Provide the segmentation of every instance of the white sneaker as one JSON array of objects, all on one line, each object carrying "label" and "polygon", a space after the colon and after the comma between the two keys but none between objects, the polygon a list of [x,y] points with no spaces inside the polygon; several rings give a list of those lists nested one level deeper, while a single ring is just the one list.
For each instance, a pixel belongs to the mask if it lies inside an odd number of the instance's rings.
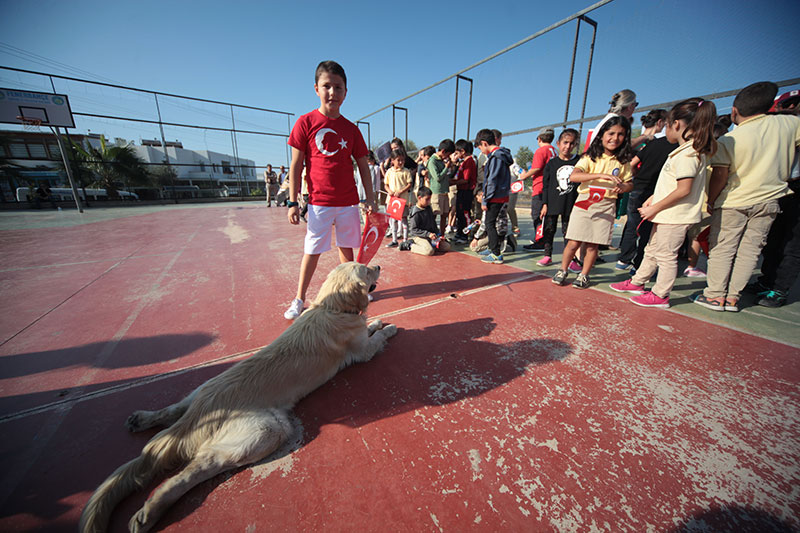
[{"label": "white sneaker", "polygon": [[293,320],[299,316],[303,311],[303,307],[304,303],[302,299],[295,298],[290,305],[289,309],[284,313],[284,317],[289,320]]}]

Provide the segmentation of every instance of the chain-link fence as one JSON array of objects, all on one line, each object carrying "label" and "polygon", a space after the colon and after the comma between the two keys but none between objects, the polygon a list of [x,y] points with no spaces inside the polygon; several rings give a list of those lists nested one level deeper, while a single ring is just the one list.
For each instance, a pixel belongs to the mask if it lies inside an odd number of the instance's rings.
[{"label": "chain-link fence", "polygon": [[[267,171],[275,172],[275,179],[280,180],[282,166],[288,170],[289,152],[286,143],[293,121],[289,112],[131,87],[9,67],[0,66],[0,86],[17,89],[68,94],[77,126],[65,138],[66,152],[81,196],[88,201],[119,200],[123,201],[142,200],[178,201],[182,199],[248,198],[262,196],[267,192]],[[71,199],[62,157],[53,133],[44,127],[5,124],[0,127],[0,188],[3,203],[45,199],[59,201]]]}]

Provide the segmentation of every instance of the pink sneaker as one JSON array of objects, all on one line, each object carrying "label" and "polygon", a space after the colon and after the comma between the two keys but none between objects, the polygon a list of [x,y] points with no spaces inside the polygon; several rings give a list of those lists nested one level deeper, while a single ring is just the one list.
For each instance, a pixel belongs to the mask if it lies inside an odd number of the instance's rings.
[{"label": "pink sneaker", "polygon": [[636,285],[632,283],[630,280],[631,279],[616,283],[610,285],[611,289],[617,292],[625,292],[632,293],[640,295],[645,293],[644,285]]},{"label": "pink sneaker", "polygon": [[704,271],[698,268],[694,267],[688,267],[683,271],[684,276],[689,277],[705,277],[708,275]]},{"label": "pink sneaker", "polygon": [[537,260],[537,265],[542,266],[547,266],[551,264],[552,264],[552,260],[551,256],[544,256],[543,258],[538,261]]},{"label": "pink sneaker", "polygon": [[642,294],[631,297],[630,301],[637,305],[644,307],[650,307],[666,309],[670,307],[669,302],[669,298],[662,298],[649,291]]},{"label": "pink sneaker", "polygon": [[571,261],[568,267],[569,272],[578,273],[582,272],[582,267],[577,261],[573,260],[574,261]]}]

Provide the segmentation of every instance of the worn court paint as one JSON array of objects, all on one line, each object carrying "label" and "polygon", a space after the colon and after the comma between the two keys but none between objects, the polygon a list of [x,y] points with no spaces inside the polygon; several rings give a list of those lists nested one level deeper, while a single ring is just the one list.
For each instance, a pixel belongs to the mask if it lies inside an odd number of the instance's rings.
[{"label": "worn court paint", "polygon": [[[349,530],[478,531],[646,531],[697,530],[763,531],[775,524],[798,529],[800,369],[798,349],[671,313],[640,309],[605,293],[557,286],[508,266],[485,265],[458,253],[429,259],[385,249],[375,259],[385,270],[370,312],[402,327],[385,352],[369,363],[347,369],[297,406],[296,435],[275,460],[214,478],[183,498],[159,525],[169,531]],[[279,315],[294,291],[303,228],[286,228],[283,210],[214,208],[156,213],[90,225],[72,236],[70,247],[49,246],[38,258],[33,250],[0,259],[1,273],[34,291],[48,264],[79,263],[97,265],[80,283],[97,279],[71,297],[33,299],[24,316],[47,315],[20,333],[24,319],[1,328],[4,338],[17,334],[0,348],[2,416],[45,403],[67,390],[63,406],[4,422],[1,467],[5,475],[0,529],[74,529],[82,505],[99,482],[118,465],[137,454],[150,435],[129,435],[121,425],[130,410],[167,405],[231,364],[225,361],[153,382],[146,378],[260,346],[277,336],[287,324]],[[111,529],[120,531],[144,498],[141,493],[120,505]],[[72,403],[69,397],[117,384],[126,385],[117,392]],[[321,273],[336,263],[330,253],[321,260]],[[100,251],[80,238],[104,239]],[[120,258],[123,263],[101,276],[101,272]],[[127,236],[124,241],[105,236],[111,231]]]}]

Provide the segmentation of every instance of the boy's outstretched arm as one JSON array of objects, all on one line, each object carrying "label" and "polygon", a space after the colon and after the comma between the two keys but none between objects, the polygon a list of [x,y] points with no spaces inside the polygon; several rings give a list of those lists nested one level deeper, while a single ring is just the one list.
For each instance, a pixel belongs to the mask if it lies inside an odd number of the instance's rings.
[{"label": "boy's outstretched arm", "polygon": [[376,211],[375,198],[375,194],[372,185],[371,175],[368,164],[367,157],[363,156],[356,160],[361,180],[365,193],[366,200],[365,201],[368,211]]},{"label": "boy's outstretched arm", "polygon": [[[301,187],[301,178],[305,157],[304,152],[292,147],[292,158],[289,171],[289,189],[288,194],[290,202],[298,202],[298,199]],[[299,208],[296,204],[288,209],[288,219],[290,223],[295,225],[299,224]]]}]

